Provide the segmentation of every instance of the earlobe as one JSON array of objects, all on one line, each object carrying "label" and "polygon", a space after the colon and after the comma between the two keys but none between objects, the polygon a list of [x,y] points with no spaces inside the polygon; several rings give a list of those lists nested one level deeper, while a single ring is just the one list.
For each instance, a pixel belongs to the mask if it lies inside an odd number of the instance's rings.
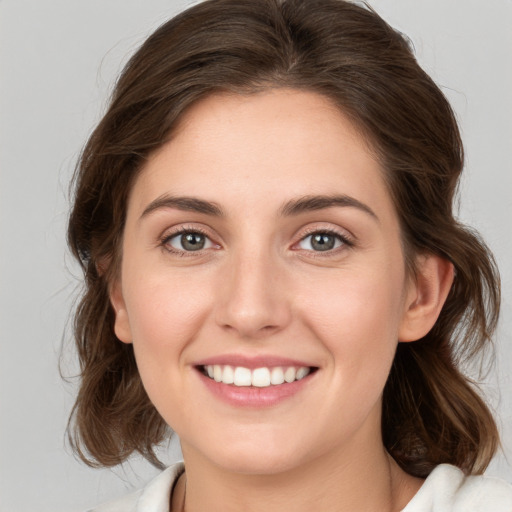
[{"label": "earlobe", "polygon": [[122,292],[121,283],[117,279],[111,287],[110,292],[110,300],[115,314],[114,331],[119,340],[125,343],[132,343],[132,337],[129,319]]},{"label": "earlobe", "polygon": [[426,254],[418,257],[416,275],[412,278],[406,299],[404,313],[400,327],[398,341],[403,342],[415,341],[426,335],[433,327],[442,309],[452,285],[454,277],[454,271],[453,264],[445,258],[431,254]]}]

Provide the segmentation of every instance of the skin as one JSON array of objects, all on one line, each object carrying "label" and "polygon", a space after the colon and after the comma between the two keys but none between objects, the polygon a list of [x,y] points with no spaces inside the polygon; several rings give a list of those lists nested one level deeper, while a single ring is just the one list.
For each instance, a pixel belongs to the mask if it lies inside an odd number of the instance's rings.
[{"label": "skin", "polygon": [[[436,256],[418,256],[418,274],[412,279],[406,272],[397,215],[379,164],[353,125],[325,98],[313,93],[279,89],[248,96],[216,95],[203,100],[188,111],[171,140],[150,157],[133,186],[128,205],[119,279],[112,285],[111,298],[116,313],[115,332],[121,341],[133,344],[141,379],[154,405],[180,437],[186,465],[186,512],[250,510],[390,511],[403,509],[422,483],[399,469],[383,448],[380,430],[382,393],[398,342],[417,340],[433,327],[453,279],[452,266]],[[201,380],[193,364],[202,359],[224,354],[269,355],[296,358],[318,368],[299,393],[273,406],[259,409],[232,406],[214,397]],[[360,205],[337,205],[283,215],[283,205],[312,195],[349,197]],[[190,196],[216,204],[223,216],[165,205],[164,197]],[[184,251],[178,229],[203,232],[206,247],[199,251]],[[311,244],[311,233],[335,233],[336,247],[320,252]],[[185,481],[181,478],[173,499],[175,510],[184,494]]]}]

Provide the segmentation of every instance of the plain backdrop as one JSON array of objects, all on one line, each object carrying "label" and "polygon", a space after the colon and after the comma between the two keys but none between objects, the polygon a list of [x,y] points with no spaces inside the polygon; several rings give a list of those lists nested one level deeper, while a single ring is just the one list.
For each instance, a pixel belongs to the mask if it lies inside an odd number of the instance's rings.
[{"label": "plain backdrop", "polygon": [[[76,385],[62,382],[58,369],[59,354],[64,341],[63,369],[68,375],[77,370],[70,344],[68,318],[78,280],[77,269],[66,252],[65,235],[69,182],[79,150],[103,111],[112,83],[128,57],[151,31],[191,2],[177,0],[0,0],[0,457],[0,512],[78,512],[141,485],[157,471],[136,458],[124,467],[111,470],[93,470],[76,461],[65,443],[65,428]],[[512,161],[510,154],[512,139],[512,4],[511,0],[370,0],[370,4],[391,24],[412,38],[419,61],[447,94],[458,115],[467,151],[466,174],[461,187],[460,218],[478,228],[496,255],[503,277],[503,316],[496,344],[496,365],[483,386],[489,400],[498,413],[504,448],[488,471],[512,482]],[[162,452],[164,459],[171,462],[180,456],[176,442]]]}]

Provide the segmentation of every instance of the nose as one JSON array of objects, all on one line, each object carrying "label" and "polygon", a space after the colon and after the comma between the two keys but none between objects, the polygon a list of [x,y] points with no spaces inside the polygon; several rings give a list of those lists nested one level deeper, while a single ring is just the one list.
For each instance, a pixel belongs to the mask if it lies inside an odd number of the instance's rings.
[{"label": "nose", "polygon": [[280,331],[289,324],[291,317],[291,306],[285,281],[285,274],[279,264],[276,257],[263,251],[257,252],[247,251],[234,257],[229,260],[229,267],[221,278],[220,290],[216,307],[216,322],[223,329],[236,333],[239,337],[247,339],[258,339]]}]

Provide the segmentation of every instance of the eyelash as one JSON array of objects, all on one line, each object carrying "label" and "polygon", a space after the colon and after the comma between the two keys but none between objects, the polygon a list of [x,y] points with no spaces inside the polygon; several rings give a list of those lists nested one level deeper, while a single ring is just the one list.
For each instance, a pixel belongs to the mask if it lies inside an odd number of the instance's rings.
[{"label": "eyelash", "polygon": [[181,236],[185,234],[198,234],[203,236],[207,239],[211,241],[211,239],[208,235],[203,229],[196,227],[191,227],[183,226],[175,231],[165,234],[162,238],[160,242],[161,247],[168,252],[181,257],[193,256],[195,252],[199,254],[203,253],[204,249],[196,251],[189,251],[176,249],[168,244],[174,238]]},{"label": "eyelash", "polygon": [[307,230],[301,237],[299,241],[294,244],[295,246],[306,240],[308,238],[318,234],[331,236],[341,242],[341,246],[324,251],[320,251],[306,250],[314,257],[327,257],[335,255],[341,250],[354,247],[355,241],[350,237],[335,230],[326,228],[313,228]]},{"label": "eyelash", "polygon": [[[337,230],[317,228],[315,229],[307,230],[303,235],[298,242],[293,244],[296,246],[311,236],[319,234],[332,236],[340,242],[342,246],[324,251],[305,250],[315,257],[328,257],[336,253],[344,248],[352,248],[355,244],[353,239],[345,234],[341,234]],[[170,240],[185,234],[198,234],[203,236],[215,245],[205,230],[197,227],[188,227],[184,226],[162,237],[160,244],[166,251],[182,257],[193,256],[194,253],[201,254],[208,249],[202,249],[195,251],[189,251],[176,249],[169,245]]]}]

